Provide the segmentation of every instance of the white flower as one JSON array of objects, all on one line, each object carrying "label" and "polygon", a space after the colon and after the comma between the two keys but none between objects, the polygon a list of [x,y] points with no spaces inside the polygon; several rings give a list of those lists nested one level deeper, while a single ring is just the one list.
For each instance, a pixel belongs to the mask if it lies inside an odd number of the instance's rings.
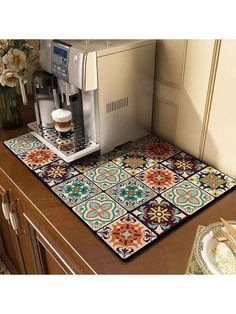
[{"label": "white flower", "polygon": [[4,65],[2,60],[0,56],[0,76],[1,74],[4,69]]},{"label": "white flower", "polygon": [[17,49],[10,49],[7,54],[5,54],[2,58],[3,62],[7,65],[8,69],[9,69],[13,71],[18,71],[16,72],[23,70],[26,66],[26,57],[25,53]]},{"label": "white flower", "polygon": [[15,72],[8,69],[4,69],[1,74],[0,77],[0,84],[2,84],[4,86],[15,87],[17,84],[19,80],[19,75]]},{"label": "white flower", "polygon": [[9,42],[9,40],[0,39],[0,49],[4,49],[8,46]]}]

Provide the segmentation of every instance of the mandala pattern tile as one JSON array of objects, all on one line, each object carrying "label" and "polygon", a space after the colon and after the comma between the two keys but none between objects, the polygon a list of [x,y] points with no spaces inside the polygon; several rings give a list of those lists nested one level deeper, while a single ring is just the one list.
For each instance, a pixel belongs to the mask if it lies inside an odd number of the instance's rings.
[{"label": "mandala pattern tile", "polygon": [[30,133],[24,135],[5,141],[4,143],[13,153],[17,155],[21,153],[23,153],[33,149],[38,148],[44,145],[42,142],[41,142],[35,137]]},{"label": "mandala pattern tile", "polygon": [[131,145],[135,148],[137,148],[146,144],[150,144],[157,143],[160,139],[158,137],[151,134],[148,135],[142,138],[132,142],[129,144]]},{"label": "mandala pattern tile", "polygon": [[126,210],[130,211],[141,205],[157,195],[157,194],[144,184],[136,179],[135,178],[131,178],[127,180],[122,182],[107,190],[106,193],[112,197],[116,202],[123,206]]},{"label": "mandala pattern tile", "polygon": [[133,216],[130,214],[128,214],[123,216],[119,219],[99,230],[97,233],[122,259],[126,259],[148,244],[155,240],[157,236],[149,229],[143,224]]},{"label": "mandala pattern tile", "polygon": [[188,179],[189,181],[202,189],[203,189],[215,197],[217,197],[221,195],[236,185],[236,181],[232,178],[217,170],[211,167],[207,167],[193,176]]},{"label": "mandala pattern tile", "polygon": [[145,156],[145,155],[137,150],[134,150],[124,155],[112,160],[114,163],[132,175],[135,175],[156,164],[157,163],[155,160]]},{"label": "mandala pattern tile", "polygon": [[156,142],[152,142],[144,144],[138,147],[138,149],[146,155],[158,161],[158,162],[162,162],[163,160],[167,159],[180,152],[181,151],[177,148],[162,140],[157,138]]},{"label": "mandala pattern tile", "polygon": [[97,230],[113,221],[126,213],[127,213],[125,209],[117,203],[105,193],[101,193],[72,208],[73,211],[86,223],[94,230]]},{"label": "mandala pattern tile", "polygon": [[105,190],[124,180],[128,179],[131,176],[123,170],[117,166],[112,162],[109,162],[88,171],[83,174],[103,190]]},{"label": "mandala pattern tile", "polygon": [[184,213],[180,211],[177,207],[173,205],[166,200],[159,196],[158,197],[139,207],[139,208],[132,212],[135,216],[149,228],[154,231],[158,234],[161,234],[169,230],[176,225],[185,218],[188,217]]},{"label": "mandala pattern tile", "polygon": [[79,173],[76,169],[65,162],[61,159],[58,160],[53,162],[35,170],[36,175],[45,183],[51,187],[62,182],[75,176],[79,174]]},{"label": "mandala pattern tile", "polygon": [[83,175],[79,175],[70,179],[65,181],[53,187],[52,186],[52,190],[70,207],[73,207],[87,200],[97,194],[101,192],[101,191],[98,187],[85,177]]},{"label": "mandala pattern tile", "polygon": [[134,149],[133,148],[131,145],[127,144],[124,144],[116,148],[112,151],[103,155],[104,157],[110,159],[108,160],[112,160]]},{"label": "mandala pattern tile", "polygon": [[73,165],[79,172],[83,173],[89,170],[94,168],[95,167],[105,163],[109,161],[106,157],[102,156],[92,155],[90,155],[85,157],[81,159],[80,159],[75,163]]},{"label": "mandala pattern tile", "polygon": [[53,152],[45,146],[41,146],[43,147],[36,148],[32,150],[28,151],[24,153],[19,154],[18,157],[31,169],[35,169],[41,167],[58,159],[60,158]]},{"label": "mandala pattern tile", "polygon": [[206,167],[207,165],[202,162],[199,160],[183,152],[180,153],[162,162],[163,165],[185,178],[187,178],[192,175]]},{"label": "mandala pattern tile", "polygon": [[175,185],[180,182],[183,181],[183,178],[179,176],[170,170],[159,164],[155,166],[154,166],[139,174],[135,177],[138,179],[148,186],[152,189],[156,191],[157,193],[161,193]]},{"label": "mandala pattern tile", "polygon": [[162,192],[162,197],[163,197],[179,208],[184,212],[189,215],[190,215],[201,209],[203,207],[209,203],[214,200],[214,197],[187,181],[184,181],[170,189],[163,193]]}]

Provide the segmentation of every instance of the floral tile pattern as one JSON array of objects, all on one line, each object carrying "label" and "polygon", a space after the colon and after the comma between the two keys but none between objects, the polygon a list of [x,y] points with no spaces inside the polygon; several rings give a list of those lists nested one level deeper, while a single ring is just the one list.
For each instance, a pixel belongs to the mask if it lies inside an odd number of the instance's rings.
[{"label": "floral tile pattern", "polygon": [[97,233],[122,259],[126,259],[151,242],[156,239],[156,235],[149,229],[139,221],[135,217],[130,214],[126,214],[128,215],[123,216],[119,219],[99,230]]},{"label": "floral tile pattern", "polygon": [[164,165],[171,170],[185,178],[187,178],[192,175],[206,167],[207,165],[202,162],[199,160],[183,152],[180,153],[162,162],[163,166]]},{"label": "floral tile pattern", "polygon": [[215,197],[217,197],[221,195],[236,185],[236,180],[215,169],[211,167],[207,167],[193,176],[188,179],[190,182],[207,192]]},{"label": "floral tile pattern", "polygon": [[166,168],[160,164],[148,169],[145,171],[137,175],[136,178],[143,182],[145,184],[158,193],[161,193],[168,189],[174,185],[184,180],[183,179],[183,178],[179,176],[170,170]]},{"label": "floral tile pattern", "polygon": [[141,182],[134,178],[131,178],[127,180],[122,182],[107,190],[106,193],[112,197],[116,202],[123,206],[126,210],[130,211],[141,205],[146,202],[152,198],[156,196],[156,193],[153,191],[151,189]]},{"label": "floral tile pattern", "polygon": [[5,141],[4,143],[13,153],[17,155],[21,153],[23,153],[33,149],[38,148],[44,145],[42,142],[41,142],[35,137],[30,133],[24,135]]},{"label": "floral tile pattern", "polygon": [[45,183],[51,187],[62,182],[75,176],[79,174],[79,173],[76,169],[65,162],[61,159],[55,161],[35,170],[35,172],[40,179]]},{"label": "floral tile pattern", "polygon": [[105,190],[122,181],[127,179],[131,176],[113,163],[109,162],[88,171],[83,174],[103,190]]},{"label": "floral tile pattern", "polygon": [[205,207],[210,203],[236,185],[236,181],[225,174],[207,165],[154,135],[149,135],[138,140],[120,146],[111,152],[101,156],[97,152],[69,164],[65,162],[30,133],[4,142],[6,146],[37,175],[40,180],[44,183],[94,232],[124,261],[156,240],[163,234],[169,232],[192,215]]},{"label": "floral tile pattern", "polygon": [[80,216],[81,219],[90,226],[93,230],[97,230],[113,221],[126,213],[126,210],[106,194],[105,193],[101,193],[72,208],[73,211]]},{"label": "floral tile pattern", "polygon": [[114,163],[132,175],[135,175],[156,164],[157,163],[155,160],[145,156],[144,154],[137,150],[134,150],[124,155],[112,160]]},{"label": "floral tile pattern", "polygon": [[134,149],[133,148],[131,145],[127,144],[124,144],[116,148],[112,151],[103,155],[105,157],[109,159],[110,160],[112,160]]},{"label": "floral tile pattern", "polygon": [[44,146],[28,151],[24,153],[19,154],[18,157],[31,169],[35,169],[54,161],[60,158],[57,155],[44,145]]},{"label": "floral tile pattern", "polygon": [[79,172],[83,173],[89,170],[94,168],[95,167],[105,163],[109,161],[106,157],[102,156],[92,155],[90,155],[85,157],[81,159],[80,159],[73,164],[73,165]]},{"label": "floral tile pattern", "polygon": [[170,203],[166,200],[159,196],[156,198],[141,206],[137,209],[132,212],[137,218],[149,228],[154,231],[158,234],[161,234],[169,230],[177,224],[187,216],[182,212],[175,206]]},{"label": "floral tile pattern", "polygon": [[155,143],[152,139],[152,141],[142,145],[137,148],[146,155],[158,161],[158,162],[162,162],[163,160],[167,159],[172,156],[180,152],[180,150],[179,149],[164,141],[158,138],[157,137]]},{"label": "floral tile pattern", "polygon": [[74,207],[74,206],[87,200],[97,194],[101,192],[101,190],[94,184],[89,180],[82,175],[77,175],[79,176],[74,177],[71,179],[65,181],[53,187],[52,188],[52,189],[56,195],[60,197],[69,207]]},{"label": "floral tile pattern", "polygon": [[194,213],[199,210],[210,202],[214,200],[214,198],[209,194],[187,181],[184,181],[179,184],[168,190],[162,194],[162,198],[163,197],[179,208],[184,212],[189,215],[193,214]]}]

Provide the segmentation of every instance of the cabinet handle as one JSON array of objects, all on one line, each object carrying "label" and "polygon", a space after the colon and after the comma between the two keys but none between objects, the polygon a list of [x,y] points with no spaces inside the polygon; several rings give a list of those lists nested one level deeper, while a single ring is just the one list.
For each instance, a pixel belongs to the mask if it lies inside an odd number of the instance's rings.
[{"label": "cabinet handle", "polygon": [[10,190],[6,190],[3,195],[2,198],[3,199],[2,202],[2,211],[5,218],[8,222],[10,225],[10,217],[9,213],[10,215],[9,200],[9,194]]},{"label": "cabinet handle", "polygon": [[10,207],[10,211],[9,215],[11,224],[13,229],[17,235],[21,235],[26,232],[25,231],[19,232],[18,230],[19,224],[17,214],[16,208],[15,210],[14,206],[18,204],[16,203],[19,202],[19,198],[17,198],[17,199],[12,202],[11,201]]}]

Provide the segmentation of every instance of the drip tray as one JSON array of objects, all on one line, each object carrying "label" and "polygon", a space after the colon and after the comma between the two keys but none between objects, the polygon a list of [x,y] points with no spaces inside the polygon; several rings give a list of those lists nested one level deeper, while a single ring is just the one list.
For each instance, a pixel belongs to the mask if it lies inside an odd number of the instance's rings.
[{"label": "drip tray", "polygon": [[[67,162],[71,162],[99,150],[100,146],[92,140],[85,137],[83,127],[80,125],[72,125],[71,138],[68,140],[64,140],[58,141],[58,135],[56,129],[52,128],[39,127],[36,122],[32,122],[27,125],[32,134],[49,148],[54,152],[61,158]],[[59,147],[65,147],[62,149]]]}]

